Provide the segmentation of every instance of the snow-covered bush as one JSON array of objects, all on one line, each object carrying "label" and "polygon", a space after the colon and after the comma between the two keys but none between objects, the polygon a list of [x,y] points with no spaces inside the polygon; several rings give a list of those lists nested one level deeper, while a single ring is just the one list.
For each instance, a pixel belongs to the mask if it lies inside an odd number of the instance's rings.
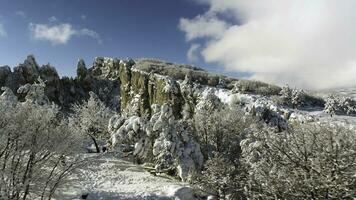
[{"label": "snow-covered bush", "polygon": [[305,101],[305,97],[306,95],[303,90],[299,90],[295,89],[292,91],[292,95],[291,102],[292,106],[295,108],[303,105]]},{"label": "snow-covered bush", "polygon": [[299,125],[280,133],[275,133],[266,129],[255,129],[241,142],[242,152],[242,163],[248,170],[248,175],[246,184],[247,192],[247,197],[253,199],[352,199],[356,194],[356,181],[355,177],[356,171],[356,158],[355,154],[356,150],[356,133],[354,129],[350,129],[346,127],[331,124],[311,123]]},{"label": "snow-covered bush", "polygon": [[280,94],[282,98],[285,101],[283,102],[289,103],[291,102],[293,89],[292,90],[289,86],[285,86],[285,88],[284,86],[280,92]]},{"label": "snow-covered bush", "polygon": [[[51,199],[58,187],[73,169],[79,164],[79,160],[72,156],[78,146],[80,139],[73,131],[71,124],[66,120],[60,117],[61,115],[58,106],[44,101],[45,97],[43,92],[44,86],[43,82],[25,85],[27,94],[25,102],[18,102],[16,97],[9,88],[2,88],[6,91],[0,96],[0,164],[1,168],[0,173],[0,199]],[[18,92],[25,92],[23,89]]]},{"label": "snow-covered bush", "polygon": [[313,95],[302,90],[296,89],[292,89],[288,86],[284,86],[286,87],[283,87],[279,94],[279,97],[273,97],[273,101],[278,105],[280,105],[289,106],[294,108],[307,107],[323,107],[325,103],[325,101],[321,98]]},{"label": "snow-covered bush", "polygon": [[204,171],[199,175],[196,176],[193,183],[201,186],[205,189],[210,193],[211,193],[219,199],[244,199],[244,194],[243,187],[244,181],[246,174],[244,170],[239,166],[233,163],[227,159],[222,156],[218,155],[214,155],[213,157],[206,162]]},{"label": "snow-covered bush", "polygon": [[196,135],[202,148],[203,153],[206,159],[210,158],[214,152],[223,154],[231,160],[236,159],[239,155],[239,142],[241,139],[246,128],[248,128],[254,121],[249,115],[245,115],[245,113],[237,108],[224,107],[220,109],[216,109],[212,111],[208,110],[197,110],[197,111],[194,117],[194,124]]},{"label": "snow-covered bush", "polygon": [[145,120],[141,117],[135,116],[126,117],[117,115],[111,118],[109,125],[109,130],[111,134],[112,147],[114,147],[122,144],[127,145],[132,145],[133,147],[132,153],[135,158],[145,162],[150,162],[154,163],[155,169],[158,173],[162,172],[173,171],[183,180],[187,179],[190,173],[201,169],[203,162],[203,157],[201,153],[200,146],[195,140],[192,135],[192,130],[187,122],[180,120],[176,120],[173,115],[172,108],[166,104],[161,106],[154,104],[152,107],[152,115],[149,120]]},{"label": "snow-covered bush", "polygon": [[242,94],[233,94],[229,103],[232,106],[238,106],[242,107],[246,106],[252,102],[252,98],[250,96]]},{"label": "snow-covered bush", "polygon": [[256,107],[254,112],[256,113],[256,117],[260,120],[274,129],[276,130],[274,131],[280,132],[287,129],[288,127],[288,123],[285,115],[289,115],[286,113],[280,113],[283,112],[276,107],[268,106],[263,106],[263,105],[260,107]]},{"label": "snow-covered bush", "polygon": [[42,105],[50,103],[49,102],[49,100],[45,93],[45,88],[46,86],[43,80],[39,77],[38,78],[38,83],[32,84],[26,84],[18,88],[17,93],[24,94],[26,95],[25,98],[26,101]]},{"label": "snow-covered bush", "polygon": [[194,117],[194,123],[196,132],[196,136],[201,145],[206,161],[201,175],[195,176],[194,183],[201,186],[205,189],[212,192],[213,194],[222,199],[240,199],[243,195],[242,189],[244,172],[240,165],[241,153],[240,142],[245,136],[252,124],[257,123],[250,115],[246,115],[245,112],[235,107],[224,107],[224,108],[214,110],[210,112],[207,110],[198,110]]},{"label": "snow-covered bush", "polygon": [[289,106],[293,106],[291,107],[296,108],[304,105],[305,103],[306,95],[303,90],[293,89],[292,89],[288,86],[284,86],[280,92],[282,103],[283,104]]},{"label": "snow-covered bush", "polygon": [[324,111],[332,116],[336,114],[348,114],[346,115],[355,114],[356,112],[356,101],[349,97],[342,97],[334,95],[330,95],[327,99],[325,104]]},{"label": "snow-covered bush", "polygon": [[223,105],[219,98],[215,95],[215,90],[212,88],[207,88],[199,95],[198,100],[196,107],[196,110],[203,110],[208,112],[212,112],[213,110],[218,109]]},{"label": "snow-covered bush", "polygon": [[70,119],[76,126],[76,132],[88,136],[94,142],[95,147],[98,154],[100,150],[97,139],[109,139],[109,135],[107,129],[110,117],[113,115],[113,112],[107,107],[105,105],[98,97],[95,93],[89,92],[90,97],[87,101],[80,104],[75,104],[71,107],[74,112]]}]

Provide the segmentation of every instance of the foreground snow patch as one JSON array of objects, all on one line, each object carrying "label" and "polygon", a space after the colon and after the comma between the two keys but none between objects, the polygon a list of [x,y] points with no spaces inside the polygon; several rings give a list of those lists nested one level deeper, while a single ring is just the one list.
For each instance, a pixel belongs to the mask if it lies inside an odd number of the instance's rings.
[{"label": "foreground snow patch", "polygon": [[[155,199],[162,200],[169,199],[194,200],[194,191],[185,183],[156,176],[151,175],[150,173],[144,170],[141,166],[135,165],[127,161],[122,160],[111,154],[103,154],[96,158],[94,158],[86,165],[82,167],[71,177],[71,181],[61,187],[58,192],[56,199],[66,200],[73,199],[81,199],[81,195],[88,194],[87,200],[108,200],[135,199],[139,200],[150,199]],[[85,154],[83,156],[92,156],[96,154]]]}]

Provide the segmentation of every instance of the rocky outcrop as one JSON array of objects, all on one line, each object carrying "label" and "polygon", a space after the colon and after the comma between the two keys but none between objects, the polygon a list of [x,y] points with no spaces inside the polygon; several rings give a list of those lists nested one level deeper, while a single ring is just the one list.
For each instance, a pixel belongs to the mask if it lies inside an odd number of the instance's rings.
[{"label": "rocky outcrop", "polygon": [[0,85],[4,86],[5,85],[9,83],[10,82],[9,80],[12,73],[11,70],[12,69],[8,66],[1,66],[0,69]]},{"label": "rocky outcrop", "polygon": [[[40,77],[46,84],[45,93],[51,101],[58,103],[60,87],[60,79],[56,69],[48,64],[41,67],[38,65],[33,55],[29,55],[23,63],[18,65],[19,66],[14,67],[13,72],[11,70],[9,66],[0,67],[0,86],[5,86],[10,88],[15,91],[22,85],[31,84],[35,83]],[[24,99],[24,96],[18,93],[17,94],[20,99]]]},{"label": "rocky outcrop", "polygon": [[[29,55],[23,63],[13,68],[13,72],[9,66],[4,66],[0,67],[0,87],[5,86],[15,92],[23,85],[36,83],[39,77],[46,84],[45,93],[49,100],[59,105],[65,109],[69,108],[73,103],[80,102],[88,98],[89,91],[93,91],[99,95],[101,99],[109,106],[117,110],[120,108],[119,101],[119,90],[118,80],[108,79],[108,77],[104,76],[101,70],[106,69],[109,63],[104,63],[105,67],[101,67],[99,60],[101,59],[96,59],[92,68],[87,69],[83,60],[78,60],[77,71],[77,77],[73,78],[65,77],[61,78],[54,67],[49,64],[44,65],[40,67],[33,56]],[[21,93],[16,93],[20,100],[24,100],[25,96]]]},{"label": "rocky outcrop", "polygon": [[126,66],[122,65],[120,68],[121,98],[121,103],[122,109],[128,108],[135,98],[139,102],[137,106],[138,109],[137,114],[140,116],[149,116],[152,114],[152,110],[151,105],[156,104],[161,105],[165,103],[172,107],[174,115],[179,118],[181,114],[182,105],[184,104],[182,95],[180,91],[179,84],[174,80],[166,76],[162,76],[155,74],[151,74]]},{"label": "rocky outcrop", "polygon": [[21,84],[22,85],[28,83],[34,83],[40,75],[39,68],[39,67],[33,55],[29,55],[24,62],[25,63],[20,64],[14,68],[14,71],[13,76],[14,74],[16,78],[20,85]]}]

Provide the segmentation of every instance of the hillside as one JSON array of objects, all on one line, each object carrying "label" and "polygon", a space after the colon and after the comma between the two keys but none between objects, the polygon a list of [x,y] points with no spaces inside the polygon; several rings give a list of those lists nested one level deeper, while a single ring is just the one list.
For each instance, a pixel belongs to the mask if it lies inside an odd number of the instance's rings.
[{"label": "hillside", "polygon": [[[69,144],[69,153],[59,157],[53,170],[61,163],[65,167],[75,159],[86,160],[86,164],[78,166],[70,175],[68,182],[61,185],[54,196],[58,199],[74,199],[83,194],[89,194],[89,199],[205,199],[209,196],[231,199],[254,198],[262,194],[265,199],[271,197],[266,182],[276,187],[270,188],[285,198],[290,197],[297,191],[304,199],[316,194],[310,188],[317,190],[320,184],[334,189],[320,191],[320,195],[335,190],[339,196],[352,194],[353,183],[343,181],[350,178],[354,168],[346,168],[340,165],[343,175],[335,175],[330,170],[334,164],[330,156],[350,157],[354,151],[356,102],[342,97],[333,99],[315,96],[302,90],[276,86],[257,81],[243,80],[210,73],[198,67],[149,59],[130,60],[102,57],[95,58],[92,66],[87,68],[83,60],[78,61],[76,78],[60,77],[55,68],[49,65],[39,66],[33,56],[28,56],[24,63],[12,69],[8,66],[0,67],[0,85],[3,91],[0,97],[0,105],[6,115],[2,124],[9,135],[13,134],[14,126],[26,133],[28,128],[22,126],[23,120],[26,126],[38,125],[35,132],[25,137],[25,141],[35,141],[30,147],[37,146],[37,129],[44,135],[49,134],[44,141],[44,146],[51,138],[54,130],[54,145],[65,133],[74,138],[69,143],[73,142],[74,150]],[[311,176],[309,185],[299,186],[306,175]],[[338,189],[333,188],[334,180],[346,185]],[[338,148],[334,149],[334,145],[339,145],[343,153],[338,155]],[[352,159],[342,161],[348,165],[353,163]],[[321,162],[331,165],[326,168],[322,168]],[[309,174],[315,171],[322,175]],[[93,152],[101,153],[93,157]],[[30,116],[23,117],[28,111]],[[34,148],[38,152],[43,152]]]}]

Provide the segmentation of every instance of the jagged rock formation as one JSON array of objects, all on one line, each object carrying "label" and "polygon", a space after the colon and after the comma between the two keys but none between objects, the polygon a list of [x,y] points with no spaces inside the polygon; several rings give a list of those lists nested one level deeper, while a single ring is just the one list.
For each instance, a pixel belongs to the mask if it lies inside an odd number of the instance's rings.
[{"label": "jagged rock formation", "polygon": [[189,174],[194,171],[201,168],[203,164],[203,156],[200,149],[200,145],[193,139],[191,127],[184,121],[175,119],[172,109],[166,104],[160,106],[156,104],[152,104],[152,117],[148,120],[135,116],[127,117],[123,115],[114,116],[110,121],[109,130],[112,136],[112,147],[121,144],[134,145],[133,155],[137,158],[145,162],[155,162],[155,171],[160,172],[166,170],[174,170],[182,180],[186,180]]},{"label": "jagged rock formation", "polygon": [[[29,55],[23,63],[13,68],[13,72],[9,66],[4,66],[0,67],[0,87],[5,86],[11,88],[12,91],[17,91],[21,85],[32,84],[36,82],[40,78],[45,82],[45,93],[49,100],[52,101],[66,109],[73,103],[79,102],[89,97],[87,92],[93,91],[99,95],[101,99],[107,103],[107,105],[115,109],[119,109],[119,88],[117,80],[112,80],[99,74],[101,67],[97,61],[95,62],[93,67],[88,70],[85,66],[83,59],[78,61],[77,77],[73,78],[64,77],[60,78],[55,68],[49,64],[44,65],[40,67],[33,56]],[[16,93],[20,100],[24,100],[24,94]]]}]

